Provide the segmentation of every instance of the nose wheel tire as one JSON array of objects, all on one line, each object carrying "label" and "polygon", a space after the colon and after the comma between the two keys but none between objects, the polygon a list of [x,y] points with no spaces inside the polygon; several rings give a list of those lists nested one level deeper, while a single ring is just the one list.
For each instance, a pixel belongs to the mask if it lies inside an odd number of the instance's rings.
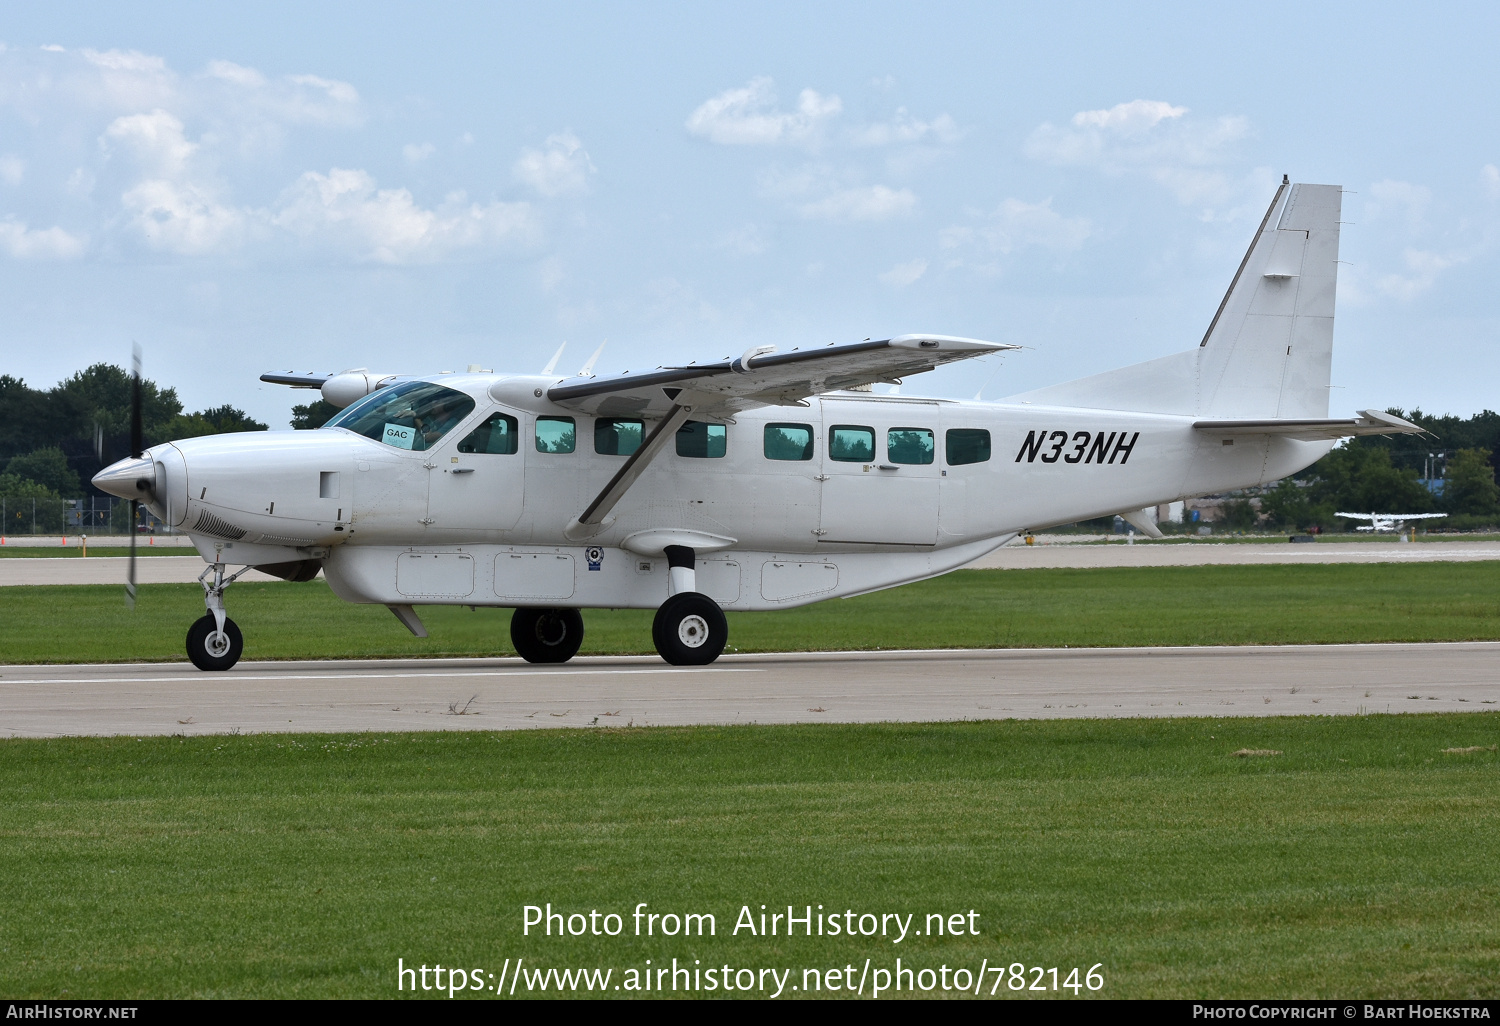
[{"label": "nose wheel tire", "polygon": [[512,644],[522,658],[531,663],[564,663],[578,652],[584,636],[584,624],[580,611],[570,608],[517,608],[513,614],[510,631]]},{"label": "nose wheel tire", "polygon": [[685,592],[670,597],[658,610],[654,618],[652,631],[655,647],[664,660],[673,665],[706,665],[718,658],[727,642],[728,631],[726,618],[716,603],[707,596],[696,592]]},{"label": "nose wheel tire", "polygon": [[192,624],[187,634],[186,647],[189,658],[198,669],[205,671],[227,671],[239,661],[243,650],[242,634],[233,620],[225,619],[223,632],[218,632],[214,615],[205,615]]}]

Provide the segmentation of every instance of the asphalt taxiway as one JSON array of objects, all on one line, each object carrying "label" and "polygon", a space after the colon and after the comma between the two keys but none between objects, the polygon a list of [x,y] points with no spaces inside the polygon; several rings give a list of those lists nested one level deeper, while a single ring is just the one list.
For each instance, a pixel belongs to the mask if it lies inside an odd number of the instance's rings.
[{"label": "asphalt taxiway", "polygon": [[732,655],[706,668],[673,668],[654,657],[582,657],[562,666],[533,666],[515,659],[246,662],[225,673],[203,673],[183,664],[0,666],[0,737],[508,729],[591,726],[968,720],[1023,718],[1298,715],[1500,710],[1500,642],[1439,644],[1083,649]]}]

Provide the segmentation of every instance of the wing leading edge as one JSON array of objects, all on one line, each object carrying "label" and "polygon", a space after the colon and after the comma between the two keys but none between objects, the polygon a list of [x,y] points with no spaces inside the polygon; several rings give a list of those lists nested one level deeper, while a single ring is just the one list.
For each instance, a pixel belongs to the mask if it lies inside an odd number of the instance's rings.
[{"label": "wing leading edge", "polygon": [[942,364],[1020,348],[1015,345],[938,335],[905,335],[886,340],[776,352],[771,346],[753,349],[737,359],[590,379],[583,382],[561,382],[548,390],[547,397],[558,404],[595,416],[666,416],[674,406],[691,406],[697,416],[726,419],[743,410],[770,405],[797,405],[818,394],[929,371]]}]

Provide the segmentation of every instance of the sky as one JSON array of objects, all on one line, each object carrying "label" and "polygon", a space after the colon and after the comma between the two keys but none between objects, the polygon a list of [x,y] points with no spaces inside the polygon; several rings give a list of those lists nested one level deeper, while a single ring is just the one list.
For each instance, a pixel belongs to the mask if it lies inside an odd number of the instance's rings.
[{"label": "sky", "polygon": [[1465,416],[1500,404],[1500,116],[1499,7],[1483,4],[1291,4],[597,3],[4,3],[0,3],[0,370],[43,388],[98,360],[127,365],[132,342],[143,347],[146,376],[175,387],[189,410],[231,403],[280,429],[312,394],[259,383],[263,371],[427,373],[470,367],[534,374],[566,343],[558,372],[575,373],[602,343],[601,373],[739,354],[754,345],[816,345],[928,331],[1027,347],[909,380],[903,392],[992,399],[1190,348],[1199,341],[1281,177],[1346,187],[1331,413],[1392,406]]}]

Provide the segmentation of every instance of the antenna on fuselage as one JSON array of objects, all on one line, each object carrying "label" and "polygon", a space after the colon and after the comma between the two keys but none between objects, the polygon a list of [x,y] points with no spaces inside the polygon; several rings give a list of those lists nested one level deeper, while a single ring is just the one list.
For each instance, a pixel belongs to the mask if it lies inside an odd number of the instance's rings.
[{"label": "antenna on fuselage", "polygon": [[578,377],[593,377],[593,369],[607,343],[606,339],[595,351],[578,373]]},{"label": "antenna on fuselage", "polygon": [[544,376],[553,374],[556,366],[568,342],[564,341],[555,352],[550,360],[539,373]]}]

